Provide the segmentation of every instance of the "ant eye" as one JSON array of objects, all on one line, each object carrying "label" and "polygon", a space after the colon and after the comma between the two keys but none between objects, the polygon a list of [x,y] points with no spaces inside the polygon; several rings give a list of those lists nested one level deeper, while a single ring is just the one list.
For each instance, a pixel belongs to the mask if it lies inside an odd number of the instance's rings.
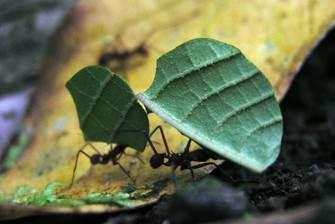
[{"label": "ant eye", "polygon": [[151,167],[155,169],[156,168],[160,167],[164,162],[164,155],[162,154],[156,154],[152,156],[150,160],[150,163]]}]

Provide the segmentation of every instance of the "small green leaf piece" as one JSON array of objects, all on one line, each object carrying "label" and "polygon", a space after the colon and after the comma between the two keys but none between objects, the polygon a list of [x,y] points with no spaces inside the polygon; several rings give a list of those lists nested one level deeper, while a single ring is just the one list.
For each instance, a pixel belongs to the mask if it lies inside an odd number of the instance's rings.
[{"label": "small green leaf piece", "polygon": [[133,92],[125,81],[115,74],[106,68],[97,65],[95,66],[89,66],[82,69],[71,78],[66,84],[66,86],[70,92],[74,100],[78,114],[81,129],[84,135],[85,141],[98,141],[108,143],[114,143],[127,145],[139,151],[143,151],[146,145],[149,126],[147,115],[143,109],[139,104]]},{"label": "small green leaf piece", "polygon": [[279,153],[282,136],[282,115],[271,85],[265,77],[254,64],[247,60],[240,50],[230,45],[211,39],[201,38],[191,40],[179,46],[158,59],[155,78],[153,83],[147,91],[137,95],[147,108],[157,114],[188,137],[211,150],[239,164],[258,172],[262,171],[276,159]]},{"label": "small green leaf piece", "polygon": [[134,201],[130,199],[130,195],[126,193],[121,193],[113,194],[107,193],[91,192],[86,196],[80,199],[81,200],[88,204],[114,204],[118,206],[133,206],[135,205]]}]

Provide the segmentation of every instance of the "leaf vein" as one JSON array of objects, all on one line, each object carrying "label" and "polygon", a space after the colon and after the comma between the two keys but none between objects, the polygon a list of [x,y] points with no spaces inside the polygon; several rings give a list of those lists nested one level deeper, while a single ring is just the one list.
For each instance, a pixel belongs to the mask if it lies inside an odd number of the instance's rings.
[{"label": "leaf vein", "polygon": [[247,136],[248,138],[252,136],[254,133],[260,130],[268,128],[276,124],[281,122],[282,120],[282,118],[281,117],[277,117],[260,125],[250,131]]},{"label": "leaf vein", "polygon": [[87,119],[87,118],[92,111],[93,109],[94,108],[101,97],[102,93],[106,87],[108,83],[112,78],[112,76],[108,76],[108,78],[104,80],[104,81],[100,83],[101,85],[101,87],[95,96],[93,96],[93,100],[89,107],[83,115],[83,117],[82,122],[85,123]]},{"label": "leaf vein", "polygon": [[[189,69],[186,70],[179,73],[172,77],[172,78],[162,85],[158,92],[157,91],[155,95],[153,95],[152,100],[156,99],[164,90],[167,86],[176,81],[180,79],[184,78],[189,75],[193,74],[193,72],[202,70],[212,65],[214,65],[225,60],[226,61],[232,60],[235,56],[242,54],[238,51],[239,52],[235,52],[230,55],[226,55],[219,57],[212,61],[211,60],[207,61],[199,66],[199,67],[194,66]],[[193,61],[191,60],[192,61],[192,65],[194,65]]]},{"label": "leaf vein", "polygon": [[254,71],[238,80],[234,80],[221,86],[217,90],[210,92],[206,95],[199,100],[201,101],[199,101],[191,107],[190,111],[186,114],[184,118],[182,118],[182,121],[184,121],[192,114],[195,109],[208,100],[212,97],[219,94],[228,89],[231,88],[235,87],[242,83],[251,79],[256,76],[259,72],[258,70],[254,70]]},{"label": "leaf vein", "polygon": [[68,85],[72,86],[78,93],[93,100],[95,100],[95,98],[93,96],[89,95],[88,94],[84,92],[79,88],[75,85],[73,83],[69,82]]},{"label": "leaf vein", "polygon": [[256,105],[261,103],[271,98],[272,97],[274,97],[274,94],[271,92],[270,92],[266,94],[265,95],[260,97],[253,101],[251,101],[245,104],[233,111],[229,113],[217,124],[216,129],[220,128],[226,122],[233,117],[244,111],[249,109]]},{"label": "leaf vein", "polygon": [[88,67],[86,70],[91,77],[97,82],[101,85],[102,84],[104,83],[102,82],[94,76],[94,75],[90,70]]},{"label": "leaf vein", "polygon": [[[107,127],[101,122],[100,121],[92,112],[89,116],[91,116],[100,127],[102,127],[107,133],[109,131]],[[85,125],[83,122],[83,127]]]}]

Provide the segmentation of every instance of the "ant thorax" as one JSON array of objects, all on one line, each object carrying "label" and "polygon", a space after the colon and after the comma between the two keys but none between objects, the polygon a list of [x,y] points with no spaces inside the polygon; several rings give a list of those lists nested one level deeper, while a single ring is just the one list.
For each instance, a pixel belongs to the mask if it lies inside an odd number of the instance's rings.
[{"label": "ant thorax", "polygon": [[107,154],[102,154],[104,155],[99,154],[95,154],[90,157],[90,161],[92,165],[101,164],[107,164],[109,161],[109,155]]},{"label": "ant thorax", "polygon": [[168,162],[167,163],[168,166],[178,167],[179,165],[181,170],[186,169],[187,169],[191,166],[191,162],[190,161],[187,157],[187,154],[183,153],[171,153],[171,155]]}]

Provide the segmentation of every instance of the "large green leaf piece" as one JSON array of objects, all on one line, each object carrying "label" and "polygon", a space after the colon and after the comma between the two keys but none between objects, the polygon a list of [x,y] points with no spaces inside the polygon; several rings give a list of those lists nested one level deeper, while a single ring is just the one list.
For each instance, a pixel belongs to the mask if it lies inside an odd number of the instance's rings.
[{"label": "large green leaf piece", "polygon": [[84,135],[85,141],[97,141],[109,143],[125,144],[139,151],[143,151],[146,145],[149,126],[147,115],[141,106],[138,104],[137,99],[127,83],[118,76],[102,66],[89,66],[84,68],[74,75],[66,84],[66,86],[70,92],[74,100],[78,114],[81,129]]},{"label": "large green leaf piece", "polygon": [[282,135],[282,116],[271,85],[262,73],[249,61],[243,55],[240,50],[230,45],[211,39],[200,38],[189,41],[179,46],[158,59],[155,78],[153,83],[147,91],[137,96],[149,109],[157,114],[184,134],[205,147],[239,164],[258,172],[262,171],[276,159],[279,153]]}]

